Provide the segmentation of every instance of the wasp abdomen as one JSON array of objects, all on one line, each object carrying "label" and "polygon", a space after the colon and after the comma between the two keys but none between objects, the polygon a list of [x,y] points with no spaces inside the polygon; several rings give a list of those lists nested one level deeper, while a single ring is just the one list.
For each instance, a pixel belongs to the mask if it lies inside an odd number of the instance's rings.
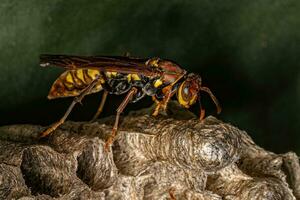
[{"label": "wasp abdomen", "polygon": [[[52,87],[49,93],[48,98],[51,99],[62,97],[66,97],[75,96],[79,95],[83,89],[87,87],[96,77],[100,75],[100,73],[98,70],[90,69],[78,69],[74,70],[68,70],[66,71],[58,77],[52,86]],[[102,79],[100,79],[99,83],[95,84],[97,85],[88,93],[94,93],[99,91],[103,89],[101,84],[105,81]]]}]

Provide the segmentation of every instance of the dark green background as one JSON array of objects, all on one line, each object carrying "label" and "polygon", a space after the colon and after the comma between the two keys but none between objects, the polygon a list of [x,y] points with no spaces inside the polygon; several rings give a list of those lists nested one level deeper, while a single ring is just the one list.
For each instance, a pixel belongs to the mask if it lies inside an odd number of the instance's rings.
[{"label": "dark green background", "polygon": [[[79,1],[52,0],[47,1],[33,0],[0,0],[0,82],[1,86],[0,95],[0,120],[1,124],[32,123],[46,125],[56,120],[62,115],[71,99],[47,101],[46,97],[52,83],[62,70],[58,68],[39,68],[38,54],[44,53],[90,55],[121,55],[125,52],[130,52],[133,56],[146,57],[157,56],[174,60],[190,71],[199,73],[203,78],[204,85],[209,86],[219,99],[224,108],[220,118],[246,130],[259,145],[276,152],[285,152],[291,150],[300,153],[300,116],[300,12],[299,0],[261,0],[249,1],[233,0],[229,1],[219,0],[200,0],[182,1],[174,0],[162,1],[156,0],[142,1],[138,0],[124,1],[101,1],[97,0]],[[86,99],[83,106],[78,106],[70,118],[74,120],[90,120],[97,106],[101,94],[95,94]],[[112,114],[120,101],[120,97],[111,97],[103,115]],[[215,114],[215,109],[208,97],[203,97],[208,114]],[[149,97],[138,104],[131,105],[127,110],[152,105]]]}]

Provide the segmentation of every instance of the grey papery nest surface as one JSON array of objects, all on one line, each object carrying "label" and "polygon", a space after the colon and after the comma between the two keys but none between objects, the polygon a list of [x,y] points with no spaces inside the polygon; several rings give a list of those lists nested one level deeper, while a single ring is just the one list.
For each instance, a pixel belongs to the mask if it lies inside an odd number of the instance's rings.
[{"label": "grey papery nest surface", "polygon": [[298,156],[292,152],[278,155],[258,147],[246,133],[231,125],[223,122],[213,117],[208,117],[201,122],[190,113],[172,104],[171,109],[172,114],[167,117],[162,116],[155,118],[148,115],[149,109],[138,111],[123,118],[118,136],[111,151],[106,153],[103,147],[105,140],[111,132],[114,117],[105,118],[93,123],[85,122],[67,122],[45,140],[38,140],[38,135],[45,127],[33,125],[16,125],[0,127],[0,199],[138,199],[171,199],[170,192],[178,199],[220,200],[265,199],[300,199],[300,170]]}]

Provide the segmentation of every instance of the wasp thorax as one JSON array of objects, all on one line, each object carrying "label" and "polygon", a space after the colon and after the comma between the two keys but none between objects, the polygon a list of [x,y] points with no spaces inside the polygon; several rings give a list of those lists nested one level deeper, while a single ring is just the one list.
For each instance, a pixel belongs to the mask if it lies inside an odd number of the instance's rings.
[{"label": "wasp thorax", "polygon": [[186,108],[188,108],[196,102],[200,88],[201,84],[201,77],[198,75],[192,73],[187,75],[186,80],[185,80],[181,83],[177,92],[177,97],[180,104]]}]

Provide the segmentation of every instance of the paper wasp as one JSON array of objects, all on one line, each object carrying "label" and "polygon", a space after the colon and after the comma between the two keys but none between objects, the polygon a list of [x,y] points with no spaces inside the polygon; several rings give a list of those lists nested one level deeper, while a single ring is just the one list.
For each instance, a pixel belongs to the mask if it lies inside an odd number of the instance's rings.
[{"label": "paper wasp", "polygon": [[45,67],[51,65],[63,67],[67,70],[59,76],[52,86],[48,96],[49,100],[62,97],[75,97],[68,109],[62,118],[47,129],[40,136],[45,137],[53,131],[64,122],[77,102],[81,102],[85,95],[101,91],[104,91],[100,105],[93,119],[97,118],[101,112],[105,103],[108,94],[112,94],[119,95],[127,93],[125,98],[118,108],[112,133],[106,143],[105,147],[107,151],[113,142],[117,132],[120,114],[121,114],[129,102],[134,103],[138,101],[147,95],[152,97],[156,105],[153,116],[159,115],[160,110],[166,110],[169,101],[174,94],[177,94],[178,101],[183,107],[188,108],[197,101],[200,103],[200,121],[205,117],[205,110],[201,107],[200,94],[201,91],[208,93],[215,104],[217,108],[217,113],[221,113],[221,108],[216,98],[208,87],[202,87],[201,77],[193,73],[188,73],[173,61],[156,58],[145,59],[126,56],[79,56],[57,55],[40,55],[40,66]]}]

